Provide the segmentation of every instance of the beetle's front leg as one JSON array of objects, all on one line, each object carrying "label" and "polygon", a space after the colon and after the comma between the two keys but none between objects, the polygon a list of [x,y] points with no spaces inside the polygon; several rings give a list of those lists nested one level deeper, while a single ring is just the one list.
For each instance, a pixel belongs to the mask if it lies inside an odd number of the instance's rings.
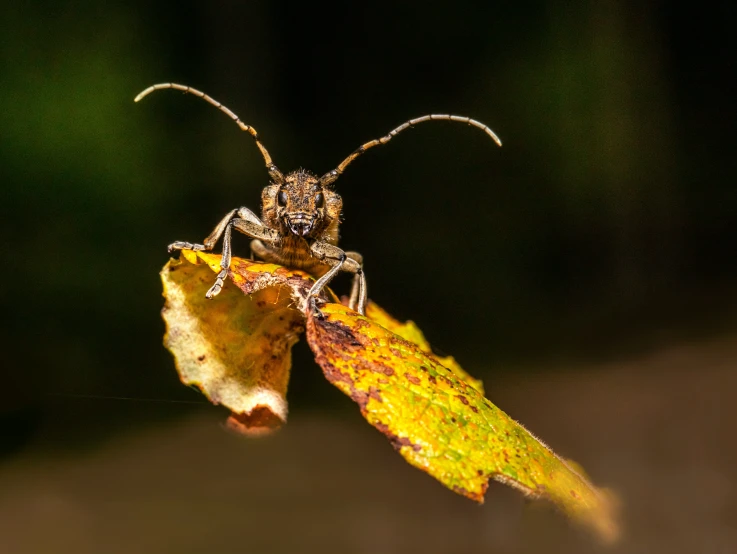
[{"label": "beetle's front leg", "polygon": [[258,218],[249,210],[242,208],[236,213],[241,216],[243,209],[247,211],[246,217],[238,217],[230,220],[223,231],[223,247],[220,266],[222,270],[218,273],[214,285],[206,292],[206,298],[211,299],[220,293],[227,277],[232,256],[231,239],[232,230],[233,228],[253,238],[268,242],[275,242],[278,238],[277,232],[264,226]]},{"label": "beetle's front leg", "polygon": [[310,290],[307,298],[308,306],[319,317],[323,316],[317,307],[316,302],[317,298],[325,287],[339,271],[343,270],[355,274],[359,279],[359,291],[351,294],[358,296],[358,312],[364,316],[367,292],[366,294],[365,278],[361,263],[353,257],[354,253],[349,256],[341,249],[333,245],[323,242],[317,241],[311,245],[312,254],[332,266],[326,273],[315,282]]},{"label": "beetle's front leg", "polygon": [[240,207],[232,210],[220,221],[212,232],[205,239],[203,244],[191,243],[184,241],[175,241],[168,246],[168,251],[171,252],[177,250],[187,249],[195,251],[211,251],[217,242],[224,233],[232,219],[236,217],[250,221],[258,225],[263,225],[259,218],[250,210],[245,207]]},{"label": "beetle's front leg", "polygon": [[231,239],[232,229],[231,219],[226,226],[223,235],[223,246],[220,265],[221,269],[217,276],[214,284],[206,293],[205,298],[211,299],[220,293],[224,285],[224,281],[227,275],[232,257]]}]

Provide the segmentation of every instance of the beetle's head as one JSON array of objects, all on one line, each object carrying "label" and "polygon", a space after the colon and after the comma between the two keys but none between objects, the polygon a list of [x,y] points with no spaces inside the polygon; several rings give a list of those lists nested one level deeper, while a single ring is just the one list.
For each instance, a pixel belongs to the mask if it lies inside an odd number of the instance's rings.
[{"label": "beetle's head", "polygon": [[342,206],[342,200],[339,195],[322,184],[321,180],[307,171],[300,169],[280,178],[272,173],[273,183],[266,187],[262,193],[263,219],[266,224],[281,231],[283,235],[291,234],[296,236],[318,238],[333,222],[337,223]]}]

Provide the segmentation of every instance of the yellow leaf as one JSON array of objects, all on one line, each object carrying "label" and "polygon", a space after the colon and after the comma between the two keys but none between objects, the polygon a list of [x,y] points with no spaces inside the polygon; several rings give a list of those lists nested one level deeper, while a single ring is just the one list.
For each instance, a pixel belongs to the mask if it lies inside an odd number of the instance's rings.
[{"label": "yellow leaf", "polygon": [[[170,261],[162,271],[166,303],[163,314],[167,324],[166,346],[173,352],[182,381],[199,387],[213,402],[223,404],[234,412],[228,423],[248,434],[276,428],[286,420],[286,389],[291,361],[290,350],[306,323],[308,341],[327,379],[356,402],[366,420],[384,434],[409,463],[423,470],[454,491],[482,503],[490,478],[514,487],[531,497],[547,497],[573,518],[592,527],[607,541],[618,536],[615,503],[609,493],[593,486],[579,467],[555,455],[549,448],[484,397],[481,382],[469,376],[451,357],[436,357],[420,329],[412,322],[401,323],[372,302],[365,317],[336,302],[322,305],[322,319],[301,311],[314,279],[305,273],[275,265],[233,258],[226,286],[213,301],[204,297],[220,267],[220,256],[199,252],[183,251],[180,261]],[[334,294],[326,289],[323,300],[337,300]]]},{"label": "yellow leaf", "polygon": [[386,329],[374,321],[338,304],[328,304],[322,308],[324,319],[307,318],[307,339],[328,380],[359,404],[361,412],[368,422],[386,435],[392,444],[409,463],[427,472],[455,492],[482,503],[490,477],[514,487],[531,497],[547,497],[572,517],[595,528],[604,539],[613,540],[617,535],[613,504],[608,495],[592,486],[585,477],[487,399],[475,388],[419,346]]}]

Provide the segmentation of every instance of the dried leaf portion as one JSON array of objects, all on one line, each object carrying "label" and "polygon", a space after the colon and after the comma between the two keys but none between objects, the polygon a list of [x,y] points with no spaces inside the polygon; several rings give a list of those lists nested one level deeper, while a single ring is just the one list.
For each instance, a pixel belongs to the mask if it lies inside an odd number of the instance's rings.
[{"label": "dried leaf portion", "polygon": [[[367,421],[382,432],[409,463],[425,471],[456,492],[482,503],[490,478],[506,483],[533,497],[547,497],[575,519],[591,525],[604,539],[614,539],[617,534],[613,505],[604,492],[597,490],[586,478],[484,397],[480,392],[452,370],[446,367],[420,345],[409,341],[372,320],[338,304],[328,304],[323,309],[324,319],[307,318],[307,339],[328,380],[359,404],[361,412]],[[371,314],[385,322],[385,317],[372,310]]]},{"label": "dried leaf portion", "polygon": [[204,295],[214,281],[211,267],[214,263],[219,272],[219,256],[184,251],[180,260],[171,260],[161,272],[166,302],[162,314],[167,326],[164,343],[174,356],[178,372],[183,383],[197,386],[214,404],[222,404],[234,413],[227,422],[230,427],[245,434],[256,435],[276,429],[287,420],[286,392],[291,364],[291,350],[304,328],[304,317],[293,307],[292,288],[285,283],[293,274],[280,276],[276,279],[267,271],[245,269],[238,274],[239,286],[249,289],[250,295],[227,283],[216,300],[207,300]]}]

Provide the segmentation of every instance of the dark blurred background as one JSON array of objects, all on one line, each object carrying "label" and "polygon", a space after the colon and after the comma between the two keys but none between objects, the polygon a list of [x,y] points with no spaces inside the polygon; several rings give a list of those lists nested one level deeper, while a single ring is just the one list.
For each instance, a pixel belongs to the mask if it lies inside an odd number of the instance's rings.
[{"label": "dark blurred background", "polygon": [[[331,7],[289,2],[19,2],[3,5],[0,72],[0,165],[3,249],[0,432],[0,511],[7,527],[0,535],[17,552],[176,552],[395,551],[429,550],[527,552],[557,543],[570,552],[597,548],[555,515],[542,515],[500,486],[492,486],[484,509],[474,507],[407,466],[360,417],[355,407],[324,380],[303,343],[296,348],[290,396],[291,423],[273,439],[243,442],[217,428],[225,414],[179,383],[171,359],[163,348],[159,272],[172,240],[201,241],[226,211],[242,204],[256,209],[267,176],[256,146],[227,117],[193,96],[163,90],[134,105],[133,96],[153,83],[173,81],[206,91],[255,126],[280,169],[330,170],[362,142],[382,135],[406,119],[433,112],[466,115],[487,123],[505,142],[500,150],[480,130],[444,122],[423,124],[359,158],[336,184],[345,201],[341,245],[364,253],[371,297],[400,319],[415,319],[433,344],[485,380],[490,399],[621,494],[629,528],[621,552],[731,552],[737,550],[735,472],[737,325],[737,164],[735,67],[737,10],[733,3],[603,2],[460,2],[358,3]],[[248,239],[238,237],[235,252],[248,255]]]}]

